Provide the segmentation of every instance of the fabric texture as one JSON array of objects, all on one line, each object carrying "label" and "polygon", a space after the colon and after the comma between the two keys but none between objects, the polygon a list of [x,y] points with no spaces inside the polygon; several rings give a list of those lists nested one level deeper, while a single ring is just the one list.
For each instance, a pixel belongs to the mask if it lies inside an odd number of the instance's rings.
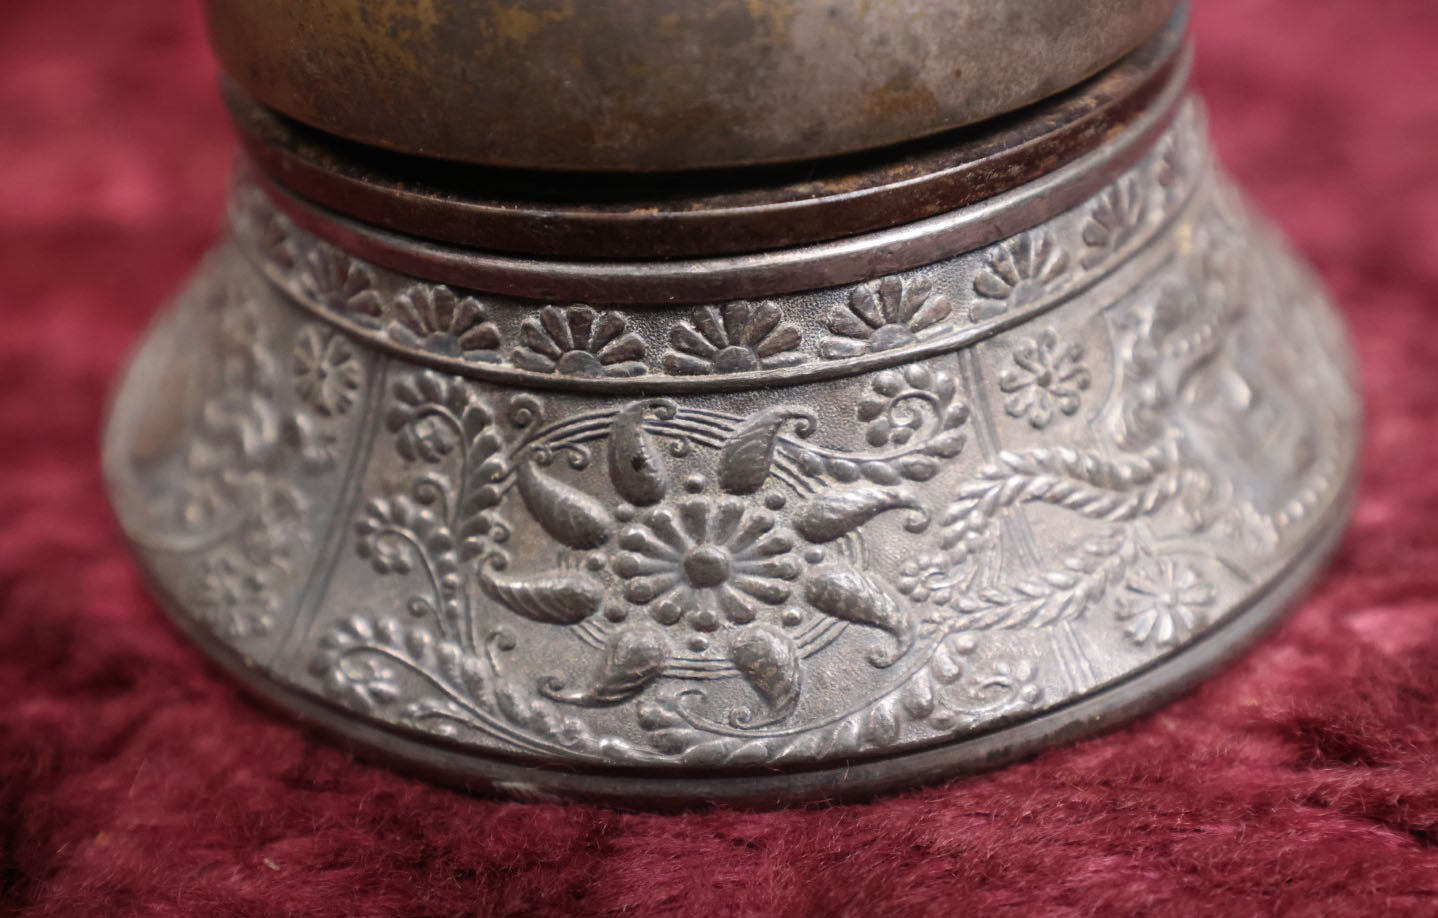
[{"label": "fabric texture", "polygon": [[106,507],[96,456],[105,393],[147,319],[215,237],[234,142],[222,112],[196,3],[10,0],[0,18],[0,910],[29,915],[256,916],[522,914],[626,915],[995,914],[1365,915],[1438,913],[1438,312],[1438,7],[1430,0],[1345,3],[1304,0],[1203,0],[1196,12],[1197,74],[1223,160],[1327,278],[1355,333],[1368,409],[1361,494],[1353,525],[1328,573],[1280,629],[1238,663],[1185,698],[1124,728],[992,773],[858,805],[765,812],[623,813],[595,806],[526,805],[466,796],[352,760],[337,747],[254,704],[180,639],[148,596]]}]

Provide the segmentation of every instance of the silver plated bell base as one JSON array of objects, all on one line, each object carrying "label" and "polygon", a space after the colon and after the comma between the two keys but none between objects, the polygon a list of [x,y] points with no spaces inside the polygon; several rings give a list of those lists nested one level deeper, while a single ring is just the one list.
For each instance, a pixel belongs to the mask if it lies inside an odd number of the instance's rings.
[{"label": "silver plated bell base", "polygon": [[[999,763],[1116,722],[1168,699],[1256,639],[1314,574],[1345,523],[1359,415],[1345,333],[1320,288],[1211,162],[1198,103],[1188,99],[1030,186],[896,231],[759,258],[703,262],[710,285],[732,276],[735,296],[684,302],[696,265],[558,264],[555,275],[588,283],[584,297],[515,298],[499,280],[533,285],[534,265],[387,237],[313,210],[241,171],[232,196],[229,233],[140,347],[112,405],[104,464],[117,515],[170,614],[212,657],[262,695],[376,754],[471,788],[649,804],[710,800],[762,803],[859,796]],[[676,304],[640,297],[673,273]]]}]

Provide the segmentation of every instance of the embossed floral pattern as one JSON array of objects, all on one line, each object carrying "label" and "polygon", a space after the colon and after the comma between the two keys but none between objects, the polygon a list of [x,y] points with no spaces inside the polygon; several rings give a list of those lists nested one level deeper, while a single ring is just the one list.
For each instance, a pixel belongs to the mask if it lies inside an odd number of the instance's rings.
[{"label": "embossed floral pattern", "polygon": [[218,634],[228,638],[242,638],[265,634],[274,627],[275,600],[265,576],[259,569],[224,552],[201,562],[191,600],[199,613]]},{"label": "embossed floral pattern", "polygon": [[297,411],[288,418],[283,429],[283,438],[287,447],[295,452],[305,470],[312,473],[319,473],[335,467],[343,452],[338,435],[309,412]]},{"label": "embossed floral pattern", "polygon": [[585,305],[575,305],[564,308],[546,305],[535,317],[526,318],[521,324],[520,332],[524,345],[511,352],[510,359],[515,366],[531,371],[592,378],[603,376],[620,377],[640,375],[646,370],[642,360],[646,347],[639,336],[627,330],[627,320],[615,312],[599,312]]},{"label": "embossed floral pattern", "polygon": [[933,423],[941,423],[947,428],[958,427],[967,417],[967,406],[954,404],[955,386],[953,379],[946,373],[936,373],[925,364],[912,364],[900,370],[884,370],[874,376],[869,393],[859,403],[856,412],[857,419],[866,423],[865,439],[872,447],[904,446]]},{"label": "embossed floral pattern", "polygon": [[1169,558],[1155,558],[1133,570],[1125,585],[1125,593],[1115,614],[1125,625],[1126,634],[1138,645],[1151,643],[1159,647],[1173,646],[1191,636],[1203,627],[1207,620],[1207,609],[1216,601],[1215,589],[1192,566]]},{"label": "embossed floral pattern", "polygon": [[396,299],[394,305],[394,321],[390,326],[390,335],[403,343],[445,356],[493,361],[497,359],[495,351],[499,346],[499,334],[494,324],[486,320],[484,308],[472,297],[459,297],[450,287],[435,285],[413,285]]},{"label": "embossed floral pattern", "polygon": [[1065,415],[1074,415],[1080,406],[1080,393],[1091,386],[1091,374],[1081,363],[1084,353],[1082,345],[1061,343],[1054,329],[1045,329],[1039,338],[1022,341],[1013,354],[1014,366],[1004,371],[999,378],[999,388],[1008,395],[1004,404],[1005,410],[1011,417],[1024,418],[1036,429],[1044,429],[1053,419],[1057,411]]},{"label": "embossed floral pattern", "polygon": [[905,281],[897,277],[887,277],[879,281],[855,288],[847,304],[834,307],[825,318],[825,325],[834,334],[820,342],[820,355],[830,359],[852,357],[904,346],[935,330],[935,326],[952,312],[952,304],[946,296],[933,293],[927,278],[915,278]]},{"label": "embossed floral pattern", "polygon": [[1185,190],[1191,187],[1200,160],[1199,151],[1203,145],[1194,135],[1192,120],[1183,119],[1175,124],[1175,129],[1158,144],[1159,155],[1155,175],[1158,186],[1162,189],[1165,199],[1171,203],[1184,196]]},{"label": "embossed floral pattern", "polygon": [[670,340],[673,350],[664,355],[664,367],[669,373],[689,375],[741,372],[797,365],[806,358],[795,351],[802,339],[795,325],[783,323],[781,309],[772,302],[759,303],[733,302],[720,307],[706,306],[694,309],[687,320],[682,320],[671,329]]},{"label": "embossed floral pattern", "polygon": [[296,393],[305,404],[324,417],[344,415],[350,408],[364,376],[357,356],[352,346],[344,336],[315,325],[306,325],[298,334],[292,357],[292,369]]},{"label": "embossed floral pattern", "polygon": [[366,506],[364,513],[355,525],[357,555],[368,562],[377,573],[384,574],[396,573],[405,574],[412,570],[416,558],[426,558],[422,546],[415,543],[414,533],[429,533],[436,528],[435,516],[404,496],[388,499],[378,497]]},{"label": "embossed floral pattern", "polygon": [[258,218],[259,232],[257,242],[260,251],[266,260],[288,271],[293,270],[296,264],[295,247],[289,225],[278,213],[271,211]]},{"label": "embossed floral pattern", "polygon": [[[1245,550],[1219,534],[1185,530],[1177,511],[1196,486],[1188,464],[1211,460],[1226,437],[1186,401],[1156,414],[1161,437],[1130,444],[1113,427],[1140,363],[1171,367],[1180,342],[1204,343],[1199,315],[1168,336],[1158,294],[1169,285],[1262,313],[1265,302],[1208,292],[1195,267],[1203,225],[1149,279],[1123,293],[1147,327],[1087,292],[1035,325],[1007,330],[969,349],[919,345],[932,355],[916,363],[893,346],[956,329],[958,318],[986,317],[1074,291],[1126,256],[1122,195],[1085,204],[1036,230],[931,268],[888,281],[806,292],[774,302],[616,310],[622,328],[595,309],[482,298],[484,320],[457,310],[460,298],[414,303],[410,324],[400,323],[393,297],[415,282],[371,265],[385,292],[384,315],[442,352],[461,349],[466,324],[494,322],[509,369],[437,366],[414,348],[385,364],[385,386],[319,374],[347,364],[320,335],[280,352],[275,375],[244,357],[230,387],[271,397],[285,432],[288,452],[271,451],[273,427],[266,413],[206,407],[213,467],[235,485],[225,498],[245,512],[221,517],[227,559],[209,566],[203,590],[194,577],[208,551],[185,554],[189,577],[176,592],[218,623],[233,610],[265,612],[249,569],[272,579],[283,609],[304,601],[315,684],[393,726],[450,736],[475,749],[646,766],[753,767],[883,754],[989,729],[1039,696],[1027,662],[1045,660],[1044,688],[1061,704],[1106,675],[1082,672],[1083,651],[1176,645],[1217,616],[1245,586],[1210,556],[1262,573],[1277,549]],[[275,538],[299,523],[279,490],[267,504],[254,480],[305,453],[314,431],[337,435],[351,485],[341,495],[312,478],[294,481],[299,493],[321,502],[311,511],[350,539],[335,594],[317,597],[303,579],[319,563]],[[713,375],[785,365],[825,342],[827,357],[859,356],[870,372],[822,387],[766,390],[695,379],[652,378],[621,386],[554,383],[561,395],[503,385],[537,372],[583,378],[646,371]],[[1138,179],[1152,206],[1142,224],[1172,211],[1153,156]],[[1002,427],[987,410],[970,434],[963,400],[987,379]],[[1043,438],[1022,431],[1091,410],[1102,422]],[[1077,662],[1054,652],[1046,627],[1076,630]],[[319,243],[297,233],[290,294]],[[267,328],[293,346],[306,318],[289,313]],[[1178,220],[1208,220],[1208,188]],[[301,576],[289,583],[258,560],[279,561]],[[365,337],[345,338],[362,364],[370,356]],[[1087,248],[1107,252],[1092,271],[1079,263]],[[255,330],[237,326],[233,344],[243,350]],[[1244,251],[1245,268],[1261,276],[1270,269]],[[1040,522],[1027,546],[1020,516]]]},{"label": "embossed floral pattern", "polygon": [[1125,179],[1113,184],[1099,195],[1081,232],[1081,237],[1089,249],[1083,259],[1085,266],[1093,266],[1110,256],[1135,236],[1142,225],[1147,211],[1147,202],[1143,193],[1133,181]]},{"label": "embossed floral pattern", "polygon": [[947,604],[952,596],[953,584],[945,579],[951,560],[941,552],[928,552],[906,561],[900,568],[895,584],[896,589],[915,603],[925,603],[932,597],[937,605]]},{"label": "embossed floral pattern", "polygon": [[792,553],[794,538],[778,527],[772,512],[732,497],[715,501],[697,494],[645,512],[619,536],[623,552],[614,560],[614,570],[625,580],[624,593],[626,600],[646,607],[653,619],[666,627],[684,621],[697,632],[717,631],[724,620],[741,625],[755,621],[757,603],[773,606],[783,604],[792,596],[789,584],[799,576],[802,567]]},{"label": "embossed floral pattern", "polygon": [[1067,253],[1055,243],[1049,233],[1029,232],[995,246],[987,258],[985,267],[973,281],[973,290],[981,299],[970,307],[970,318],[974,321],[981,321],[1029,304],[1036,300],[1045,289],[1065,273],[1069,262]]},{"label": "embossed floral pattern", "polygon": [[340,251],[327,246],[318,246],[310,251],[298,279],[299,286],[306,297],[325,310],[348,316],[370,326],[382,312],[382,304],[376,291],[373,273],[367,267]]},{"label": "embossed floral pattern", "polygon": [[462,446],[466,430],[466,418],[470,426],[489,423],[490,417],[488,410],[473,405],[464,383],[452,377],[430,371],[422,371],[401,378],[393,386],[394,402],[385,416],[385,427],[397,435],[396,448],[405,459],[436,462]]},{"label": "embossed floral pattern", "polygon": [[248,520],[241,534],[241,543],[246,557],[256,564],[270,566],[285,566],[293,557],[301,545],[304,537],[306,519],[304,499],[296,489],[286,485],[266,488],[253,502]]}]

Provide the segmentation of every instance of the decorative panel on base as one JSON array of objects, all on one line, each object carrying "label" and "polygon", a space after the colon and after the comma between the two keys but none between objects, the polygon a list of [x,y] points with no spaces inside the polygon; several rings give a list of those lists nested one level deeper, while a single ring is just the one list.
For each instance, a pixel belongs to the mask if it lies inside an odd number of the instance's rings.
[{"label": "decorative panel on base", "polygon": [[[105,442],[106,475],[120,519],[171,614],[212,655],[261,693],[382,755],[473,787],[645,803],[717,800],[768,802],[861,795],[1007,760],[1162,702],[1259,635],[1317,566],[1344,523],[1358,415],[1343,330],[1319,288],[1210,163],[1196,104],[1192,102],[1078,203],[1018,232],[921,266],[811,290],[670,306],[509,298],[394,272],[304,230],[273,192],[241,171],[232,200],[230,235],[150,333],[118,392]],[[988,202],[942,217],[943,231],[988,220]]]}]

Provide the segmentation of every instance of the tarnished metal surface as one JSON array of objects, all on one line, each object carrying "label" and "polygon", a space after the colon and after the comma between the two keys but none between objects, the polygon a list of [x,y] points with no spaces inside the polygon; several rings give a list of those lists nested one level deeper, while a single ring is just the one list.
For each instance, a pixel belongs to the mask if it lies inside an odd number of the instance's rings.
[{"label": "tarnished metal surface", "polygon": [[226,98],[249,155],[259,170],[297,196],[368,224],[411,236],[486,250],[544,257],[654,259],[713,256],[798,246],[907,224],[989,198],[1036,179],[1121,136],[1139,114],[1177,96],[1188,76],[1190,54],[1185,46],[1184,17],[1179,15],[1145,44],[1082,86],[1029,107],[1022,117],[1003,118],[940,137],[864,155],[775,167],[668,176],[612,176],[598,182],[589,174],[521,172],[481,168],[382,152],[304,127],[258,104],[232,83],[226,83]]},{"label": "tarnished metal surface", "polygon": [[486,165],[579,170],[669,170],[800,160],[874,148],[986,119],[1064,90],[1118,59],[1156,31],[1175,9],[1176,0],[888,0],[637,0],[579,3],[569,0],[208,0],[212,37],[226,72],[260,102],[332,134],[394,150]]},{"label": "tarnished metal surface", "polygon": [[[878,231],[815,244],[737,255],[687,258],[561,259],[507,255],[464,246],[450,246],[395,233],[303,203],[262,173],[258,180],[272,190],[276,203],[300,226],[354,254],[400,272],[433,278],[460,286],[531,299],[561,299],[622,304],[695,304],[722,299],[751,298],[835,286],[942,260],[1021,232],[1085,200],[1147,153],[1171,122],[1185,91],[1182,82],[1167,82],[1162,92],[1107,139],[1104,145],[1057,169],[968,206]],[[769,222],[783,224],[783,211],[770,213]]]},{"label": "tarnished metal surface", "polygon": [[444,284],[372,264],[304,230],[248,181],[235,189],[231,236],[149,336],[117,397],[106,439],[106,475],[121,521],[178,622],[253,686],[375,751],[453,779],[523,794],[560,793],[649,803],[687,799],[788,800],[851,795],[999,761],[1156,703],[1253,638],[1309,575],[1342,524],[1359,414],[1343,332],[1320,290],[1214,169],[1192,104],[1138,158],[1038,225],[928,263],[783,295],[678,306],[525,301]]}]

